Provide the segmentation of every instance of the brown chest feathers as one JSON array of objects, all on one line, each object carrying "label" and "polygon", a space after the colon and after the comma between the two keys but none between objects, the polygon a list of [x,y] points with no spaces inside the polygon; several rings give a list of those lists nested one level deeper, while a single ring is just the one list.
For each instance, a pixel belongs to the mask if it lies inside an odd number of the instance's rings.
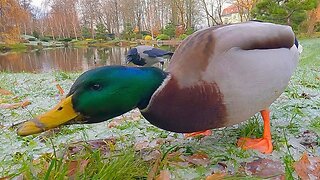
[{"label": "brown chest feathers", "polygon": [[215,83],[209,83],[202,81],[195,85],[190,87],[180,88],[175,78],[171,78],[163,88],[154,94],[147,109],[143,110],[142,111],[143,116],[152,124],[163,129],[175,132],[193,132],[222,127],[224,127],[226,114],[226,109],[223,103],[223,96]]}]

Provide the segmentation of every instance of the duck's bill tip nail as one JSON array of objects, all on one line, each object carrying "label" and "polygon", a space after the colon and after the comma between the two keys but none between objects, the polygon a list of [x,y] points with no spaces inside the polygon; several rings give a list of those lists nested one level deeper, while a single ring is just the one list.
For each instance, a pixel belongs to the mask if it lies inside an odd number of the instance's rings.
[{"label": "duck's bill tip nail", "polygon": [[[41,115],[40,115],[33,119],[25,122],[21,124],[17,131],[18,135],[25,136],[42,132],[59,126],[67,123],[71,124],[71,122],[76,123],[72,121],[79,115],[79,114],[74,111],[72,103],[72,96],[70,96],[62,100],[52,109],[45,113]],[[79,121],[82,119],[78,119]]]},{"label": "duck's bill tip nail", "polygon": [[17,130],[17,134],[21,136],[26,136],[39,133],[45,131],[43,128],[38,127],[37,123],[33,120],[29,121],[27,121],[20,125]]}]

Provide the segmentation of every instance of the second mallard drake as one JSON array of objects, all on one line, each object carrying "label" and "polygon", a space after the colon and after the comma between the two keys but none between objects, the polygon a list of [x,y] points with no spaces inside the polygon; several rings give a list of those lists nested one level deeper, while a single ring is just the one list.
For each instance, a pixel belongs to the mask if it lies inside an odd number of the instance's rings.
[{"label": "second mallard drake", "polygon": [[209,28],[195,33],[182,42],[172,58],[167,73],[157,68],[151,67],[145,67],[139,68],[118,66],[102,67],[85,72],[76,80],[66,98],[50,111],[24,123],[18,130],[18,135],[27,135],[41,132],[64,124],[83,123],[95,123],[104,121],[120,115],[134,108],[138,107],[145,118],[151,123],[160,128],[171,131],[187,133],[229,126],[245,121],[258,112],[262,114],[264,121],[264,133],[262,138],[257,139],[241,138],[238,143],[245,149],[256,149],[262,152],[270,153],[272,148],[268,107],[276,100],[285,89],[297,65],[299,53],[294,43],[295,37],[291,28],[287,26],[258,22],[248,22],[236,24]]},{"label": "second mallard drake", "polygon": [[131,62],[136,65],[140,66],[144,66],[146,67],[151,66],[157,63],[160,63],[163,70],[163,66],[166,58],[168,58],[170,59],[173,54],[172,52],[152,47],[152,46],[141,45],[130,49],[128,52],[127,59],[127,63],[129,63]]}]

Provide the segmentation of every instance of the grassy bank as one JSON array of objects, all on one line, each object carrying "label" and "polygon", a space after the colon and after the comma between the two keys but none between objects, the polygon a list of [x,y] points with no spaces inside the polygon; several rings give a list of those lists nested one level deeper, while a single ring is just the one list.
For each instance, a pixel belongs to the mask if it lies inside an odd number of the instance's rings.
[{"label": "grassy bank", "polygon": [[152,44],[171,45],[177,45],[181,43],[181,40],[140,40],[133,41],[121,40],[100,41],[99,40],[86,39],[88,40],[75,41],[71,43],[72,46],[79,47],[87,46],[92,47],[100,47],[119,46],[136,46],[142,44],[152,45]]},{"label": "grassy bank", "polygon": [[22,52],[27,50],[27,46],[24,44],[19,43],[17,44],[0,44],[0,53],[3,52],[7,52],[11,51],[18,52]]},{"label": "grassy bank", "polygon": [[303,52],[300,59],[300,66],[307,66],[320,67],[320,38],[314,38],[312,39],[305,39],[301,40],[301,43],[303,47]]},{"label": "grassy bank", "polygon": [[59,47],[65,47],[69,46],[76,47],[100,47],[121,46],[136,46],[140,44],[145,44],[150,45],[154,44],[169,45],[177,45],[182,42],[179,40],[150,40],[148,41],[144,40],[140,40],[130,41],[117,39],[113,40],[106,41],[104,40],[87,39],[83,40],[73,40],[69,42],[52,41],[44,42],[46,41],[34,40],[27,43],[7,44],[0,44],[0,53],[13,52],[22,52],[27,51],[33,49],[41,49],[45,47],[52,47],[50,48]]}]

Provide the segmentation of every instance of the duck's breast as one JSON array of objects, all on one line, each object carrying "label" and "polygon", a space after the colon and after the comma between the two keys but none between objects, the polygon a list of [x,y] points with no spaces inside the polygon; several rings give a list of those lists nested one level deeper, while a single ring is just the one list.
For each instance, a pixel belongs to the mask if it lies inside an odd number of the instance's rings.
[{"label": "duck's breast", "polygon": [[193,132],[222,127],[225,126],[226,109],[223,103],[223,96],[214,82],[208,83],[204,81],[199,82],[195,85],[186,87],[180,86],[175,77],[169,75],[160,88],[153,95],[146,109],[140,111],[147,120],[156,126],[166,130],[177,132]]}]

